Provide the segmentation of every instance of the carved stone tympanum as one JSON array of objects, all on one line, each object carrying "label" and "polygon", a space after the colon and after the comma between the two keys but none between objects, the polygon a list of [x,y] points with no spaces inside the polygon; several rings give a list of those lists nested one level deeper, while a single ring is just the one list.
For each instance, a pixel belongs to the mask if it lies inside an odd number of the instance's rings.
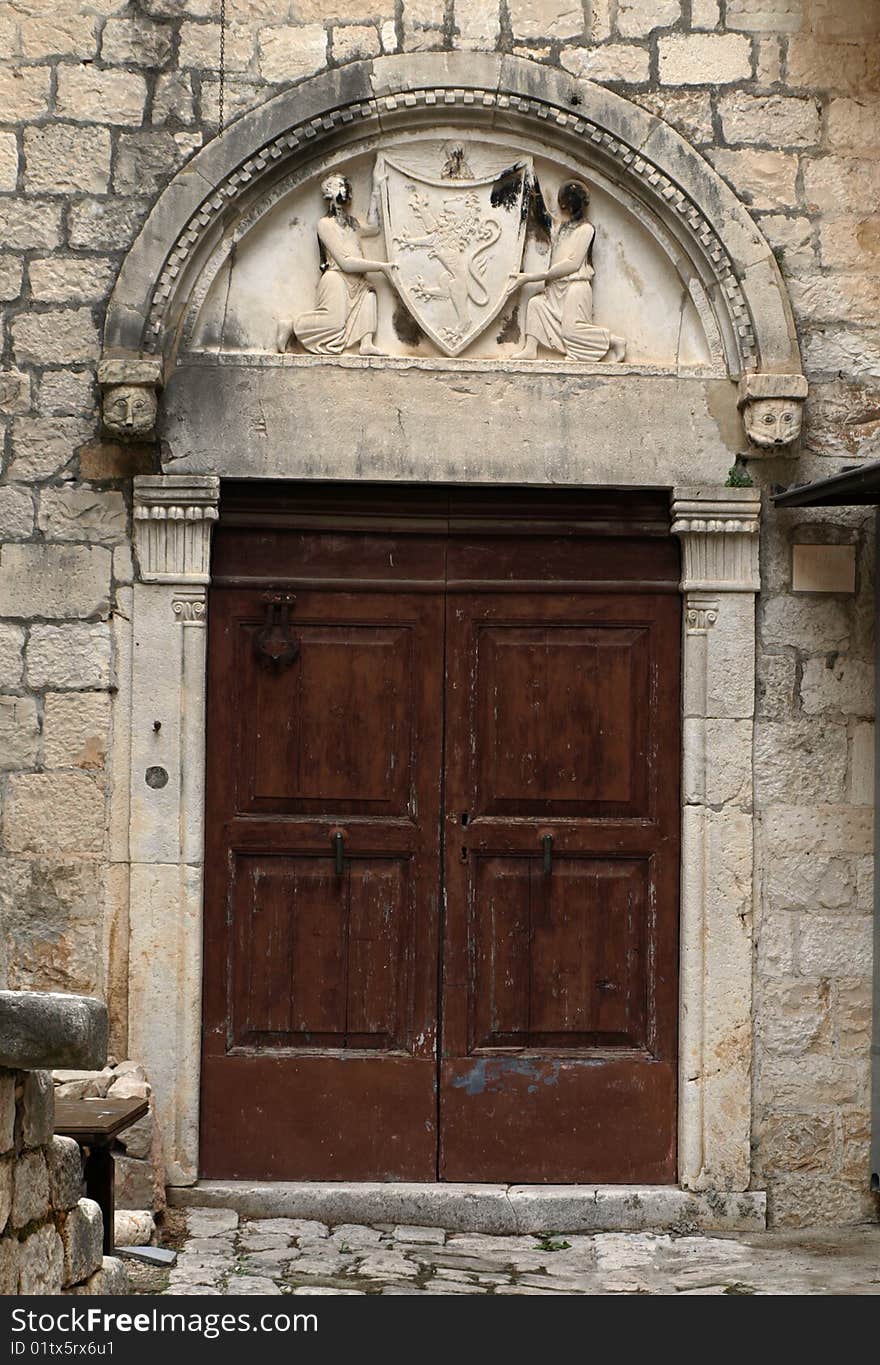
[{"label": "carved stone tympanum", "polygon": [[[592,252],[596,229],[586,214],[591,195],[584,182],[569,179],[544,197],[533,157],[475,143],[448,142],[388,148],[374,159],[369,210],[365,222],[354,216],[352,183],[345,174],[327,175],[320,188],[328,209],[318,222],[319,272],[313,306],[280,320],[276,339],[279,351],[297,347],[316,354],[338,355],[356,348],[362,356],[391,353],[376,341],[382,307],[404,308],[413,338],[428,340],[443,356],[456,357],[469,349],[509,305],[509,322],[521,315],[512,337],[523,342],[510,358],[533,360],[543,351],[577,361],[623,360],[625,340],[593,320]],[[383,237],[387,259],[363,255],[362,239]],[[378,276],[384,276],[396,298],[378,289]],[[531,287],[517,301],[522,286]]]}]

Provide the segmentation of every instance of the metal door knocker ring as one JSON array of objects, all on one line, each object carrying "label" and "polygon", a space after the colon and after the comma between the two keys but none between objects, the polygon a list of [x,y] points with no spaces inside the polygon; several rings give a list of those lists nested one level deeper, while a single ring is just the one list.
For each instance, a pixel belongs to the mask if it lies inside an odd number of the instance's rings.
[{"label": "metal door knocker ring", "polygon": [[293,664],[300,652],[300,645],[291,631],[290,612],[296,600],[293,594],[266,592],[263,596],[266,606],[264,621],[254,636],[254,651],[258,664],[277,673]]}]

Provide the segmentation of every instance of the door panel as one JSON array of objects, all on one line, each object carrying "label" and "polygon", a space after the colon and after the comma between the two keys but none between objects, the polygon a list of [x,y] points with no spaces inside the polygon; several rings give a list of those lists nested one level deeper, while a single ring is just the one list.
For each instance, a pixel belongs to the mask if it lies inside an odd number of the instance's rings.
[{"label": "door panel", "polygon": [[609,1046],[645,1047],[647,964],[645,948],[649,911],[649,860],[580,858],[556,858],[551,874],[545,873],[540,859],[476,857],[472,928],[475,964],[470,1001],[472,1052],[494,1048],[585,1048]]},{"label": "door panel", "polygon": [[[242,764],[239,773],[237,813],[299,813],[404,815],[414,806],[411,727],[413,708],[412,627],[394,628],[330,620],[296,624],[295,635],[301,651],[295,666],[277,676],[253,664],[254,639],[261,622],[257,619],[239,621],[235,640],[236,671],[251,678],[253,699],[242,714]],[[364,697],[370,697],[369,723],[358,723]],[[338,594],[328,602],[334,612],[345,610]]]},{"label": "door panel", "polygon": [[658,1064],[642,1066],[636,1075],[628,1058],[607,1057],[593,1065],[560,1055],[550,1057],[531,1052],[444,1060],[441,1065],[442,1111],[441,1178],[465,1182],[498,1181],[502,1170],[510,1183],[668,1183],[675,1180],[673,1133],[669,1130],[669,1116],[675,1113],[675,1068]]},{"label": "door panel", "polygon": [[[320,1179],[436,1179],[436,1054],[443,645],[442,592],[408,594],[403,583],[384,591],[320,590],[305,582],[293,595],[291,631],[299,652],[284,670],[264,666],[254,645],[268,610],[264,588],[212,588],[210,608],[209,788],[202,1126],[202,1163],[205,1176]],[[341,863],[333,843],[342,835]],[[261,1141],[250,1130],[259,1122]]]},{"label": "door panel", "polygon": [[679,603],[673,596],[536,592],[494,594],[462,589],[447,596],[446,894],[441,1092],[441,1177],[452,1180],[520,1181],[673,1180],[675,1175],[678,828]]},{"label": "door panel", "polygon": [[236,857],[233,874],[232,1047],[369,1048],[404,1051],[411,931],[409,863],[406,859],[349,859],[340,877],[327,857],[243,856]]},{"label": "door panel", "polygon": [[644,814],[647,789],[646,713],[635,701],[647,695],[649,633],[644,629],[510,624],[481,625],[475,640],[478,699],[476,748],[478,756],[477,813],[488,815],[533,815]]}]

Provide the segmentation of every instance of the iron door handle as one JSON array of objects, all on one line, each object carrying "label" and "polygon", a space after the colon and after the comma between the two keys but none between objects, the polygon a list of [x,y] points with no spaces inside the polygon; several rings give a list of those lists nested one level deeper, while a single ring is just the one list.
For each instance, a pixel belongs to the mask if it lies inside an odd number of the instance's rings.
[{"label": "iron door handle", "polygon": [[344,835],[340,832],[336,832],[331,837],[331,841],[333,849],[335,875],[339,877],[344,876]]},{"label": "iron door handle", "polygon": [[543,862],[543,871],[545,875],[550,875],[552,871],[553,847],[554,840],[552,835],[547,834],[542,836]]}]

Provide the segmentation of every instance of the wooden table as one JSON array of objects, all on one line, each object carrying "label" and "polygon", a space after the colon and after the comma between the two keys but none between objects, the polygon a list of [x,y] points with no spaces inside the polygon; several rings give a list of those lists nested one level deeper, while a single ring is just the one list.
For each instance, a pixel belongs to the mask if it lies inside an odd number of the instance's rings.
[{"label": "wooden table", "polygon": [[109,1097],[104,1099],[56,1100],[54,1134],[73,1138],[87,1153],[84,1170],[87,1196],[95,1200],[101,1209],[103,1220],[103,1250],[106,1255],[113,1254],[115,1201],[114,1194],[114,1162],[111,1146],[113,1139],[148,1112],[149,1104],[147,1099],[132,1098],[116,1099]]}]

